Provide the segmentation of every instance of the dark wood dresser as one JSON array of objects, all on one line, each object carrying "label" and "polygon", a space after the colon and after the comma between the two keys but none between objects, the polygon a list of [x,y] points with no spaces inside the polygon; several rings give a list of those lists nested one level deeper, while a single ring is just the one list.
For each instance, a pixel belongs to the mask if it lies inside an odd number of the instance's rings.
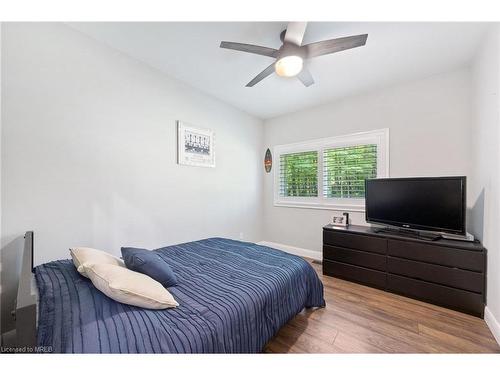
[{"label": "dark wood dresser", "polygon": [[436,241],[421,240],[390,233],[376,233],[369,227],[352,225],[347,228],[339,228],[328,225],[323,228],[323,274],[356,282],[467,313],[476,316],[483,317],[486,298],[485,290],[486,280],[486,249],[478,242],[467,242],[441,239]]}]

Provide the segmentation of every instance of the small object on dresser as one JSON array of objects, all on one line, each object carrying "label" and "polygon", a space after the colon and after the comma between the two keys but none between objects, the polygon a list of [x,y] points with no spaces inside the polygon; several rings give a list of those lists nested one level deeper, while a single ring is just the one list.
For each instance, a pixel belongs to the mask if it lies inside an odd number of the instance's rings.
[{"label": "small object on dresser", "polygon": [[337,227],[347,228],[349,225],[349,213],[345,212],[341,214],[343,215],[341,216],[333,216],[332,220],[332,224]]}]

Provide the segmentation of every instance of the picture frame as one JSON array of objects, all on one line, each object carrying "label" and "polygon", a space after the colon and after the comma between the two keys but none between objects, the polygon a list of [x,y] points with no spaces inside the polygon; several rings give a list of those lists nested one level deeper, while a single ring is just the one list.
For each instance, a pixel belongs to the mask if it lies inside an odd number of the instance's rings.
[{"label": "picture frame", "polygon": [[196,127],[181,121],[177,121],[178,147],[178,164],[182,165],[215,168],[215,134],[213,130],[209,129]]},{"label": "picture frame", "polygon": [[335,214],[332,218],[332,223],[333,225],[338,227],[347,228],[349,225],[349,213],[345,212],[341,215]]}]

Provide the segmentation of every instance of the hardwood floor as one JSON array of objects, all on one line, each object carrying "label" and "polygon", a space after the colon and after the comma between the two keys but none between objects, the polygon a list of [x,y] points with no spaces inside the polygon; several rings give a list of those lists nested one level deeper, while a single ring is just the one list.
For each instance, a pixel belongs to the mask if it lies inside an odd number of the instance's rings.
[{"label": "hardwood floor", "polygon": [[327,306],[322,309],[313,309],[301,312],[279,331],[278,335],[269,342],[264,351],[268,353],[500,353],[500,348],[483,320],[472,316],[346,281],[322,275],[321,265],[311,262],[323,282]]}]

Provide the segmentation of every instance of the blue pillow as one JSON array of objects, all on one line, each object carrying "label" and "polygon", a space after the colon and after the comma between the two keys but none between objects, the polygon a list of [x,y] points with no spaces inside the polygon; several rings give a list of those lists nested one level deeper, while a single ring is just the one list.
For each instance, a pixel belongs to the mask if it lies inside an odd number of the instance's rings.
[{"label": "blue pillow", "polygon": [[177,279],[174,273],[168,264],[156,253],[152,251],[144,249],[126,247],[122,247],[121,250],[122,256],[125,264],[128,269],[145,274],[162,284],[166,288],[177,285]]}]

